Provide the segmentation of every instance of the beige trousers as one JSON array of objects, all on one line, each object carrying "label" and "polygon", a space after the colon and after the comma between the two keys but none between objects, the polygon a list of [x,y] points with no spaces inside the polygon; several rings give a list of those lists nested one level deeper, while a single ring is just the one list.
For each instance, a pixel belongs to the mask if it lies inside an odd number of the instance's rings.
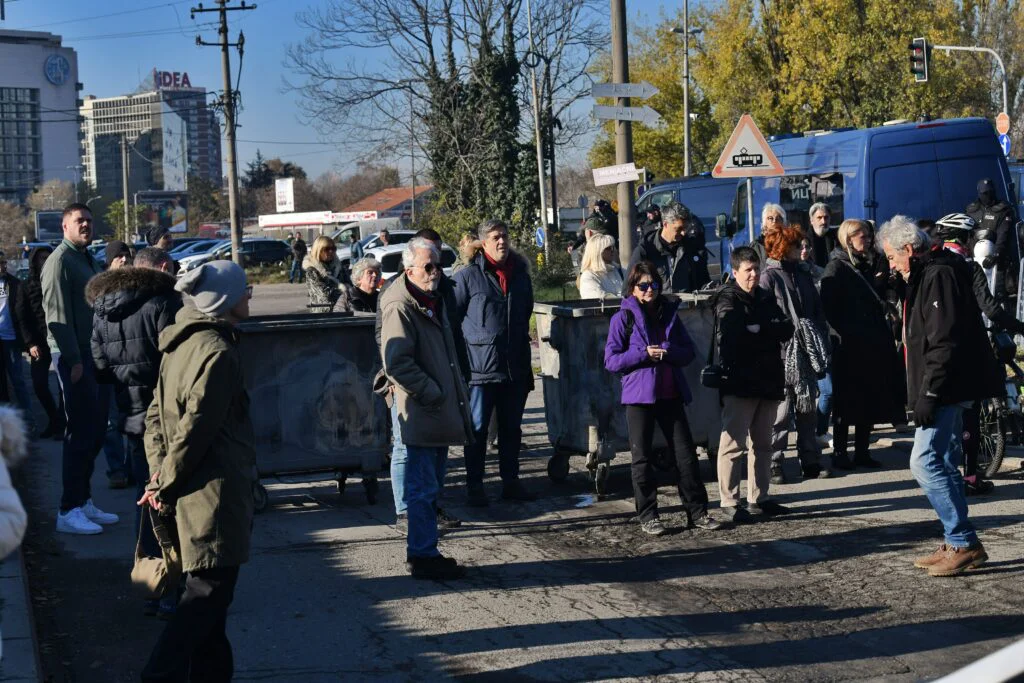
[{"label": "beige trousers", "polygon": [[749,453],[747,460],[748,503],[759,503],[768,498],[772,452],[773,427],[780,402],[773,400],[723,396],[722,425],[717,464],[721,507],[734,507],[738,504],[742,477],[742,461],[745,453]]}]

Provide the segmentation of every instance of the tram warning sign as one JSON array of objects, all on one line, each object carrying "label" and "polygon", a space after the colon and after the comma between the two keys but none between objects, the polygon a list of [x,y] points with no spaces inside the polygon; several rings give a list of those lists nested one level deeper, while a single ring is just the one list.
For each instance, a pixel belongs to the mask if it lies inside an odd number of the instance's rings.
[{"label": "tram warning sign", "polygon": [[745,113],[740,119],[712,172],[712,176],[718,178],[743,178],[755,176],[777,176],[784,175],[785,171],[750,115]]}]

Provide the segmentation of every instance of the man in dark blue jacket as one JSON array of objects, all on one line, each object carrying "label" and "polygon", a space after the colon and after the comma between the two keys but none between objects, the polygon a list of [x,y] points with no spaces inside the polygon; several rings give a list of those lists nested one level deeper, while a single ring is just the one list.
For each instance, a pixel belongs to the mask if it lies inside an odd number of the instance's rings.
[{"label": "man in dark blue jacket", "polygon": [[493,411],[498,419],[499,467],[503,485],[502,499],[525,501],[534,498],[519,481],[519,455],[522,432],[522,421],[527,395],[533,388],[529,326],[533,305],[533,292],[527,262],[511,250],[507,226],[501,221],[489,220],[482,223],[477,234],[483,245],[483,251],[455,276],[455,296],[470,365],[470,397],[475,441],[466,445],[465,452],[469,505],[482,507],[489,503],[483,485],[488,424]]}]

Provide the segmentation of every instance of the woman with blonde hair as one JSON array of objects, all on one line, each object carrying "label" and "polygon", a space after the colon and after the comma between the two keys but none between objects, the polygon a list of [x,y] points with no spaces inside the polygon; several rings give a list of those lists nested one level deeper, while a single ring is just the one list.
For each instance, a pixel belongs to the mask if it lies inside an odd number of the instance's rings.
[{"label": "woman with blonde hair", "polygon": [[340,311],[349,311],[348,298],[345,285],[349,279],[348,271],[337,257],[337,246],[331,238],[322,235],[317,237],[303,262],[303,270],[306,276],[309,299],[309,308],[318,313],[331,313],[336,307]]},{"label": "woman with blonde hair", "polygon": [[581,265],[581,272],[577,283],[582,299],[596,299],[621,298],[624,281],[623,270],[618,264],[614,238],[608,234],[596,233],[591,236],[586,246]]}]

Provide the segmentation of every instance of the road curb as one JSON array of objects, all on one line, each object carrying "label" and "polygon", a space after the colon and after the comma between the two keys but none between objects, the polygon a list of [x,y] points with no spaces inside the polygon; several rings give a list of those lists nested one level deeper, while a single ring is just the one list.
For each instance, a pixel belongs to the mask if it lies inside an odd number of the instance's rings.
[{"label": "road curb", "polygon": [[2,656],[0,660],[0,682],[5,683],[39,682],[39,657],[37,637],[31,606],[31,600],[23,553],[19,550],[0,563],[0,593],[3,597],[1,619],[3,635]]}]

